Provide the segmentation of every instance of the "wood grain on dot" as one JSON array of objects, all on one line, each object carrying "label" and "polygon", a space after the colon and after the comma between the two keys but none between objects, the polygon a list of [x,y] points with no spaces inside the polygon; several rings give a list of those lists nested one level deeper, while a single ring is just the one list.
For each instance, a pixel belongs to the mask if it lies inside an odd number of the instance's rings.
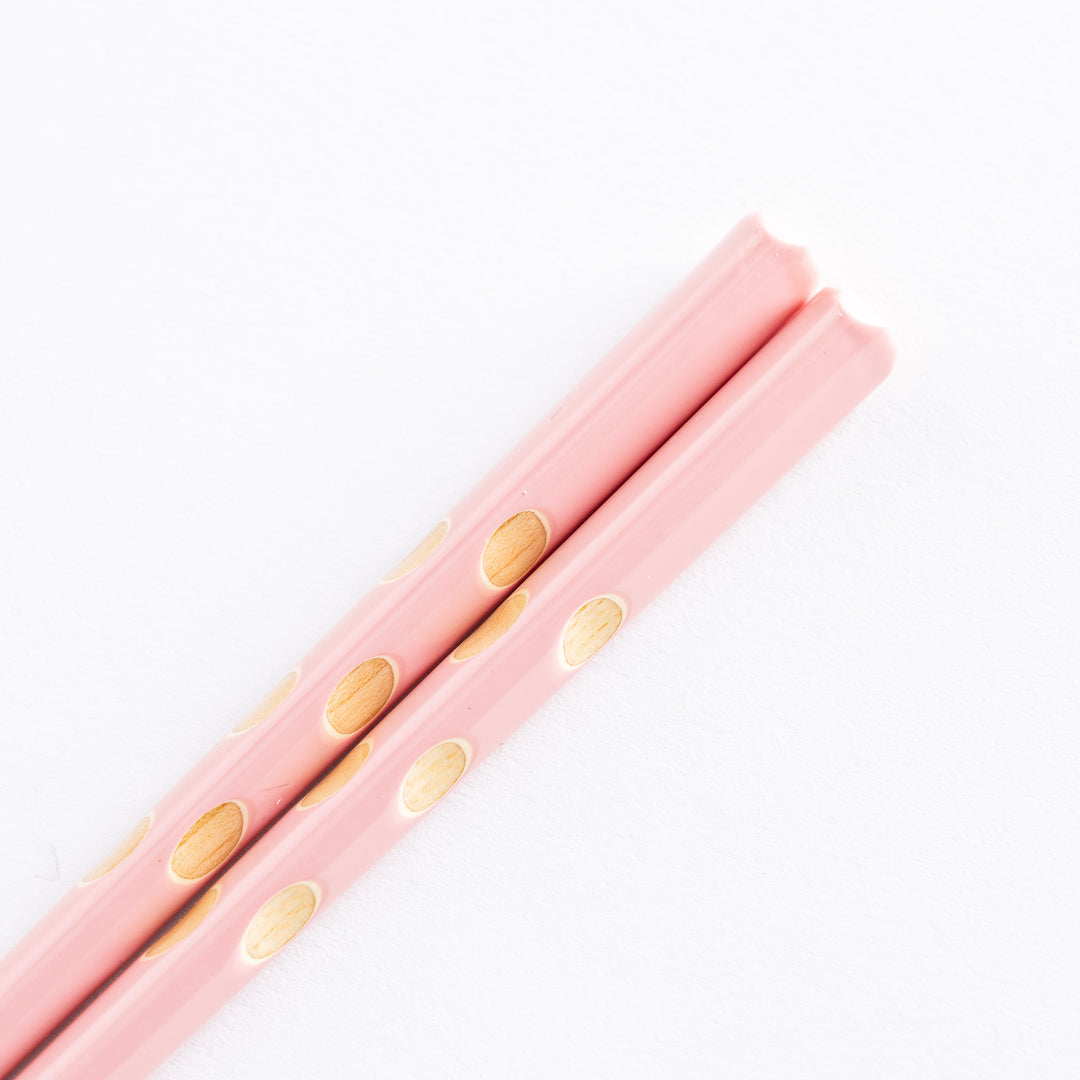
[{"label": "wood grain on dot", "polygon": [[413,813],[425,811],[445,795],[461,777],[468,763],[469,756],[464,746],[456,740],[449,740],[432,747],[412,766],[403,785],[402,796],[406,808]]},{"label": "wood grain on dot", "polygon": [[243,720],[233,729],[233,733],[239,733],[253,728],[264,720],[285,701],[296,684],[299,673],[296,669],[287,674],[247,717]]},{"label": "wood grain on dot", "polygon": [[331,695],[325,710],[326,719],[333,730],[342,735],[352,735],[359,731],[374,719],[386,705],[393,692],[397,678],[394,666],[385,657],[374,657],[353,668],[338,684]]},{"label": "wood grain on dot", "polygon": [[215,885],[200,896],[181,918],[162,934],[156,940],[143,954],[143,959],[151,959],[166,952],[189,936],[202,922],[214,907],[221,893],[221,885]]},{"label": "wood grain on dot", "polygon": [[482,570],[489,583],[500,588],[515,584],[540,560],[547,546],[549,535],[547,526],[543,518],[533,510],[525,510],[514,515],[497,528],[485,546],[482,557]]},{"label": "wood grain on dot", "polygon": [[252,960],[264,960],[280,950],[304,927],[316,910],[319,899],[317,891],[308,883],[298,883],[281,890],[263,905],[248,927],[243,940],[243,949]]},{"label": "wood grain on dot", "polygon": [[302,810],[318,804],[337,792],[357,774],[368,758],[372,745],[366,740],[358,745],[341,760],[336,767],[316,784],[303,796],[298,805]]},{"label": "wood grain on dot", "polygon": [[204,814],[187,830],[176,847],[170,860],[170,868],[175,875],[184,880],[198,880],[211,873],[225,862],[240,843],[245,829],[245,814],[241,805],[233,800],[221,804]]},{"label": "wood grain on dot", "polygon": [[563,634],[562,646],[564,658],[567,664],[573,667],[581,665],[600,649],[618,629],[624,617],[624,610],[621,604],[610,596],[598,596],[583,604],[572,616]]},{"label": "wood grain on dot", "polygon": [[400,563],[384,578],[385,582],[397,580],[416,569],[430,558],[445,538],[449,531],[450,525],[449,521],[445,520],[437,525],[427,537]]},{"label": "wood grain on dot", "polygon": [[139,822],[135,827],[113,851],[110,855],[83,879],[83,884],[87,884],[103,877],[116,867],[133,852],[147,834],[151,824],[152,818],[149,814]]},{"label": "wood grain on dot", "polygon": [[527,591],[522,590],[513,594],[500,604],[484,622],[456,648],[452,655],[452,660],[461,661],[477,655],[489,647],[511,628],[525,609],[528,599]]}]

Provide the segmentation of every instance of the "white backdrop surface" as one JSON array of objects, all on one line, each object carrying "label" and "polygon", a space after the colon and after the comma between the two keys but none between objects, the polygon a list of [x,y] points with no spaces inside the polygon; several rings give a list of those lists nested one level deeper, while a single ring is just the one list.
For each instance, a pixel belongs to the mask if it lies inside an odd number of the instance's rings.
[{"label": "white backdrop surface", "polygon": [[598,3],[316,3],[8,4],[0,18],[0,947],[9,946],[745,212],[759,208],[774,231],[805,244],[855,314],[889,325],[901,351],[893,378],[570,684],[156,1074],[157,1080],[310,1077],[1075,1078],[1080,1055],[1078,549],[1080,213],[1076,204],[1079,15],[1069,3]]}]

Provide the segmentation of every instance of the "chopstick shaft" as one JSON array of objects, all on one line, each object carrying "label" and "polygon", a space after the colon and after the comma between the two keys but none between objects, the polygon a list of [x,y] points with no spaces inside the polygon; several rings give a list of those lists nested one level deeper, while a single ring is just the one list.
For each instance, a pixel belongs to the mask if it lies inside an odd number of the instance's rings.
[{"label": "chopstick shaft", "polygon": [[842,311],[834,293],[824,292],[806,306],[471,635],[440,664],[213,886],[205,898],[137,960],[31,1063],[22,1080],[136,1080],[149,1072],[296,934],[317,909],[333,901],[457,782],[494,749],[887,375],[894,355],[884,332],[861,324]]},{"label": "chopstick shaft", "polygon": [[216,747],[157,805],[108,859],[71,893],[0,963],[0,1075],[10,1068],[199,891],[205,881],[269,823],[501,599],[528,570],[555,547],[753,353],[807,297],[813,281],[804,252],[775,241],[755,219],[747,219],[466,499],[278,685],[261,707]]}]

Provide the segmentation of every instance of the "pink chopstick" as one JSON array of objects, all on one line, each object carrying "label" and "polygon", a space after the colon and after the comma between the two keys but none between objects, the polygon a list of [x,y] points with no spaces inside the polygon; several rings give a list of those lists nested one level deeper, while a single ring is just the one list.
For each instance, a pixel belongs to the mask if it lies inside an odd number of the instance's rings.
[{"label": "pink chopstick", "polygon": [[0,964],[0,1075],[8,1070],[202,888],[207,880],[290,803],[513,587],[537,562],[556,547],[790,316],[810,293],[813,275],[802,250],[781,244],[752,217],[741,223],[677,290],[635,329],[546,420],[285,678],[255,712],[175,786],[107,860],[59,904]]},{"label": "pink chopstick", "polygon": [[486,756],[887,375],[894,357],[887,335],[844,314],[834,294],[826,290],[804,308],[488,618],[486,622],[435,669],[165,933],[30,1064],[22,1080],[135,1080],[146,1075],[298,932],[317,909],[333,901],[467,772]]}]

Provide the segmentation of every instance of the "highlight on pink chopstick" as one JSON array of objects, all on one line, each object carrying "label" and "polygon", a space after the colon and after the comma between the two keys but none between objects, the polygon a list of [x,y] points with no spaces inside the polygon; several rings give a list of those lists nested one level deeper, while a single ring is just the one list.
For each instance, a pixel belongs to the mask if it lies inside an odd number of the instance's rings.
[{"label": "highlight on pink chopstick", "polygon": [[827,289],[810,301],[538,567],[507,598],[238,860],[27,1066],[23,1080],[56,1080],[77,1075],[88,1080],[143,1078],[407,831],[471,769],[497,748],[530,713],[618,635],[629,621],[886,377],[893,363],[893,349],[885,332],[859,322],[843,312],[836,294]]},{"label": "highlight on pink chopstick", "polygon": [[585,378],[553,414],[544,420],[273,689],[265,701],[220,742],[14,950],[0,962],[0,1075],[21,1059],[275,817],[473,627],[525,574],[554,549],[775,332],[809,295],[815,278],[804,250],[777,241],[754,216],[745,220]]}]

